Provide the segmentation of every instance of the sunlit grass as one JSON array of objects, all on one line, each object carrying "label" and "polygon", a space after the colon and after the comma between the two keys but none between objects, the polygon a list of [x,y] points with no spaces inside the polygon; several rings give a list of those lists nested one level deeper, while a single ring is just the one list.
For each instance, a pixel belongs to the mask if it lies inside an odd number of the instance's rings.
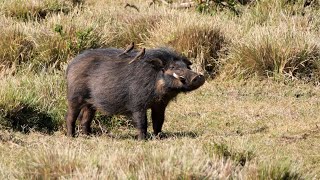
[{"label": "sunlit grass", "polygon": [[[237,3],[238,16],[227,8],[213,12],[200,12],[196,8],[184,9],[172,9],[160,3],[150,6],[148,1],[70,0],[39,1],[35,0],[21,1],[22,0],[0,1],[0,160],[0,179],[46,179],[50,178],[73,179],[299,179],[318,179],[320,174],[319,137],[319,104],[320,20],[320,10],[317,6],[318,1],[313,1],[311,5],[304,7],[303,1],[273,1],[262,0],[242,6]],[[163,127],[165,138],[160,140],[152,136],[152,127],[148,127],[150,138],[143,142],[137,141],[135,128],[131,125],[130,118],[122,116],[106,117],[98,113],[93,123],[94,135],[87,137],[82,135],[78,126],[76,139],[65,137],[66,90],[65,75],[66,65],[72,58],[86,49],[105,47],[125,48],[130,42],[136,42],[136,48],[167,46],[174,48],[192,60],[194,69],[205,73],[208,80],[203,87],[191,93],[179,95],[167,108],[166,121]],[[126,3],[135,4],[139,11],[133,8],[124,8]]]}]

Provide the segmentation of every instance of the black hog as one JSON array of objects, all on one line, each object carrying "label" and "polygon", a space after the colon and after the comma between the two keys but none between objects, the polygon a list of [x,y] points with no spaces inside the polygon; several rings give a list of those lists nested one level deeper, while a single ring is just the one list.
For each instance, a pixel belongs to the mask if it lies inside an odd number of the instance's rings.
[{"label": "black hog", "polygon": [[169,49],[165,48],[154,49],[139,51],[130,49],[126,50],[112,48],[100,49],[88,50],[74,58],[68,66],[67,71],[67,92],[68,108],[66,117],[67,125],[67,135],[71,136],[75,136],[75,123],[81,110],[81,122],[83,133],[88,134],[91,132],[90,125],[97,109],[109,115],[121,114],[131,116],[139,129],[139,139],[145,139],[147,131],[147,109],[151,108],[153,128],[155,136],[161,131],[165,116],[165,110],[169,102],[180,93],[195,90],[204,84],[205,80],[204,76],[191,70],[190,66],[192,63],[185,57]]}]

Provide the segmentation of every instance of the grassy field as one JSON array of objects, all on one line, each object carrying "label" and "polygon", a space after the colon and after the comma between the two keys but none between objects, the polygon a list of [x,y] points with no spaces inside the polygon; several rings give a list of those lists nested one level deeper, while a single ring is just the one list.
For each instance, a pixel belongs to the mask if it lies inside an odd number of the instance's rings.
[{"label": "grassy field", "polygon": [[[82,1],[70,0],[26,0],[0,0],[0,179],[115,179],[316,179],[320,179],[320,86],[320,1],[314,0],[308,5],[303,0],[287,1],[266,0],[254,1],[210,1],[211,3],[202,3],[188,9],[176,9],[179,0],[167,5],[160,1],[133,1],[86,0]],[[192,68],[206,75],[207,81],[204,86],[194,92],[179,95],[167,108],[163,140],[153,137],[149,126],[150,138],[146,141],[136,141],[136,131],[128,118],[123,116],[105,117],[99,114],[94,121],[94,134],[89,137],[80,134],[75,138],[65,137],[66,90],[65,71],[68,62],[81,51],[88,48],[113,47],[123,48],[132,41],[136,42],[138,48],[144,47],[149,48],[164,46],[169,46],[189,57],[194,64]],[[138,9],[125,7],[126,3],[137,6]],[[250,2],[243,5],[239,2]]]},{"label": "grassy field", "polygon": [[9,130],[1,131],[0,138],[1,176],[7,178],[46,178],[53,177],[80,178],[87,177],[92,178],[149,179],[178,179],[206,178],[267,179],[281,179],[318,178],[320,171],[319,167],[320,157],[318,153],[320,146],[320,127],[319,119],[320,93],[319,88],[308,85],[298,84],[283,85],[269,81],[252,81],[248,82],[208,82],[198,91],[178,97],[177,101],[172,103],[167,110],[167,120],[164,126],[166,138],[160,140],[152,137],[146,142],[138,142],[135,137],[136,132],[134,128],[125,124],[114,124],[112,129],[104,133],[105,129],[96,128],[97,133],[91,137],[80,136],[74,139],[66,137],[63,131],[56,131],[50,135],[34,131],[27,135]]}]

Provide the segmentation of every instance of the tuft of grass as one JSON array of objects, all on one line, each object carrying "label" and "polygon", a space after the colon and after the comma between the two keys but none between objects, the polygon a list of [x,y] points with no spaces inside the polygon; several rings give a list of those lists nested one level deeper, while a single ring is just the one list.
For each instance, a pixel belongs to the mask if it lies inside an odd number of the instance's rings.
[{"label": "tuft of grass", "polygon": [[[17,69],[20,70],[26,68],[31,68],[38,71],[45,69],[56,68],[61,70],[68,60],[69,60],[77,54],[86,49],[101,47],[103,43],[101,41],[101,33],[98,31],[97,26],[93,21],[90,23],[82,23],[86,17],[79,15],[76,7],[72,14],[74,16],[62,15],[48,18],[43,22],[29,22],[23,23],[4,18],[3,31],[2,31],[4,39],[0,43],[1,50],[0,53],[0,63],[3,68],[18,67]],[[90,18],[94,18],[92,15]]]},{"label": "tuft of grass", "polygon": [[3,71],[7,68],[10,67],[15,67],[15,65],[28,61],[32,58],[32,52],[34,49],[35,44],[31,41],[23,31],[20,26],[15,24],[13,20],[0,17],[0,21],[2,22],[0,26],[1,29],[0,34],[2,38],[1,37],[0,46],[0,70]]},{"label": "tuft of grass", "polygon": [[214,25],[206,23],[209,19],[196,15],[192,18],[185,16],[174,16],[170,21],[163,21],[159,23],[158,27],[151,32],[151,36],[146,42],[147,45],[151,47],[168,46],[173,48],[182,53],[188,57],[191,58],[195,65],[195,69],[198,69],[198,71],[207,71],[210,75],[214,76],[218,71],[221,65],[220,58],[221,54],[225,54],[225,48],[228,44],[228,40],[225,35],[225,33],[219,26],[221,19],[218,18],[210,21],[218,23]]},{"label": "tuft of grass", "polygon": [[217,13],[227,9],[235,15],[239,15],[240,13],[238,6],[241,4],[245,4],[249,3],[250,0],[241,1],[229,0],[216,1],[214,0],[210,0],[208,1],[199,1],[199,2],[196,7],[196,11],[203,14],[208,14],[212,16],[216,15]]},{"label": "tuft of grass", "polygon": [[230,74],[234,73],[243,77],[249,77],[247,76],[257,75],[261,77],[274,77],[285,76],[296,80],[296,78],[315,82],[319,81],[319,72],[320,48],[319,44],[313,41],[313,35],[307,34],[297,31],[293,31],[280,27],[272,28],[268,27],[268,29],[259,27],[247,35],[251,37],[255,37],[255,39],[250,39],[248,36],[244,37],[243,41],[236,42],[231,46],[229,55],[225,67],[225,72]]},{"label": "tuft of grass", "polygon": [[210,154],[214,154],[222,158],[228,159],[232,159],[233,161],[239,165],[244,166],[245,166],[246,163],[254,158],[254,156],[253,152],[248,150],[241,152],[235,150],[231,150],[226,144],[222,143],[211,143],[207,144],[204,144],[204,149]]},{"label": "tuft of grass", "polygon": [[36,41],[40,44],[35,48],[35,56],[32,62],[32,66],[34,66],[34,69],[51,68],[56,68],[61,70],[66,63],[70,60],[77,54],[86,49],[99,47],[99,36],[95,31],[94,27],[86,27],[84,26],[80,27],[76,27],[73,23],[69,25],[69,24],[63,26],[59,23],[51,30],[50,36],[41,32],[35,37]]},{"label": "tuft of grass", "polygon": [[70,12],[72,5],[70,1],[64,0],[45,0],[41,1],[37,0],[14,0],[12,1],[1,1],[0,7],[6,16],[16,18],[16,19],[24,21],[37,20],[45,19],[47,16],[51,14],[66,13]]},{"label": "tuft of grass", "polygon": [[200,66],[202,71],[207,71],[211,76],[215,76],[218,72],[221,65],[219,58],[220,53],[226,44],[226,40],[223,34],[220,29],[212,29],[209,27],[192,27],[184,29],[179,29],[182,31],[176,33],[173,39],[168,42],[168,45],[174,47],[177,51],[182,52],[187,56],[193,58],[196,65]]},{"label": "tuft of grass", "polygon": [[125,47],[132,42],[134,42],[139,46],[143,45],[146,39],[150,37],[150,32],[157,26],[159,21],[162,19],[166,18],[166,15],[164,15],[153,13],[149,13],[147,12],[143,14],[131,15],[125,15],[119,18],[121,18],[122,19],[118,19],[118,27],[116,27],[115,32],[112,37],[109,38],[112,39],[105,44],[109,46],[124,48]]},{"label": "tuft of grass", "polygon": [[292,171],[289,165],[282,164],[282,165],[275,166],[275,165],[272,166],[268,165],[260,167],[258,171],[259,173],[259,179],[265,180],[270,179],[289,180],[296,180],[303,179],[301,175],[301,174],[298,173],[294,171]]},{"label": "tuft of grass", "polygon": [[75,150],[67,152],[62,151],[57,149],[49,149],[46,147],[39,147],[38,151],[27,151],[26,154],[25,161],[21,164],[23,171],[20,176],[25,179],[56,179],[64,177],[71,177],[73,173],[81,170],[83,165],[81,164],[78,156]]}]

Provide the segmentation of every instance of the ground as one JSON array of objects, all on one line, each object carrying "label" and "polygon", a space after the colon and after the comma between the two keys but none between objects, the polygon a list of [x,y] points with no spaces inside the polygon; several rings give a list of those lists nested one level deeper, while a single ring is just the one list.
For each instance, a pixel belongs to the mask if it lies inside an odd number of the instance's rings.
[{"label": "ground", "polygon": [[[320,92],[318,87],[300,83],[278,83],[271,80],[229,81],[222,82],[213,80],[208,82],[197,91],[181,95],[168,106],[164,128],[164,137],[160,139],[151,135],[147,141],[138,141],[135,136],[137,131],[132,127],[127,125],[120,125],[116,128],[107,131],[97,128],[98,133],[89,137],[81,135],[75,138],[66,137],[63,130],[58,131],[51,135],[37,132],[26,134],[10,131],[1,131],[0,137],[1,177],[5,178],[56,177],[79,178],[88,177],[93,178],[150,179],[175,179],[179,178],[186,179],[212,177],[219,178],[254,179],[258,178],[267,179],[276,179],[288,177],[292,179],[307,178],[318,178],[320,171],[320,157],[318,153],[320,148],[319,99]],[[152,133],[150,125],[148,132]]]}]

